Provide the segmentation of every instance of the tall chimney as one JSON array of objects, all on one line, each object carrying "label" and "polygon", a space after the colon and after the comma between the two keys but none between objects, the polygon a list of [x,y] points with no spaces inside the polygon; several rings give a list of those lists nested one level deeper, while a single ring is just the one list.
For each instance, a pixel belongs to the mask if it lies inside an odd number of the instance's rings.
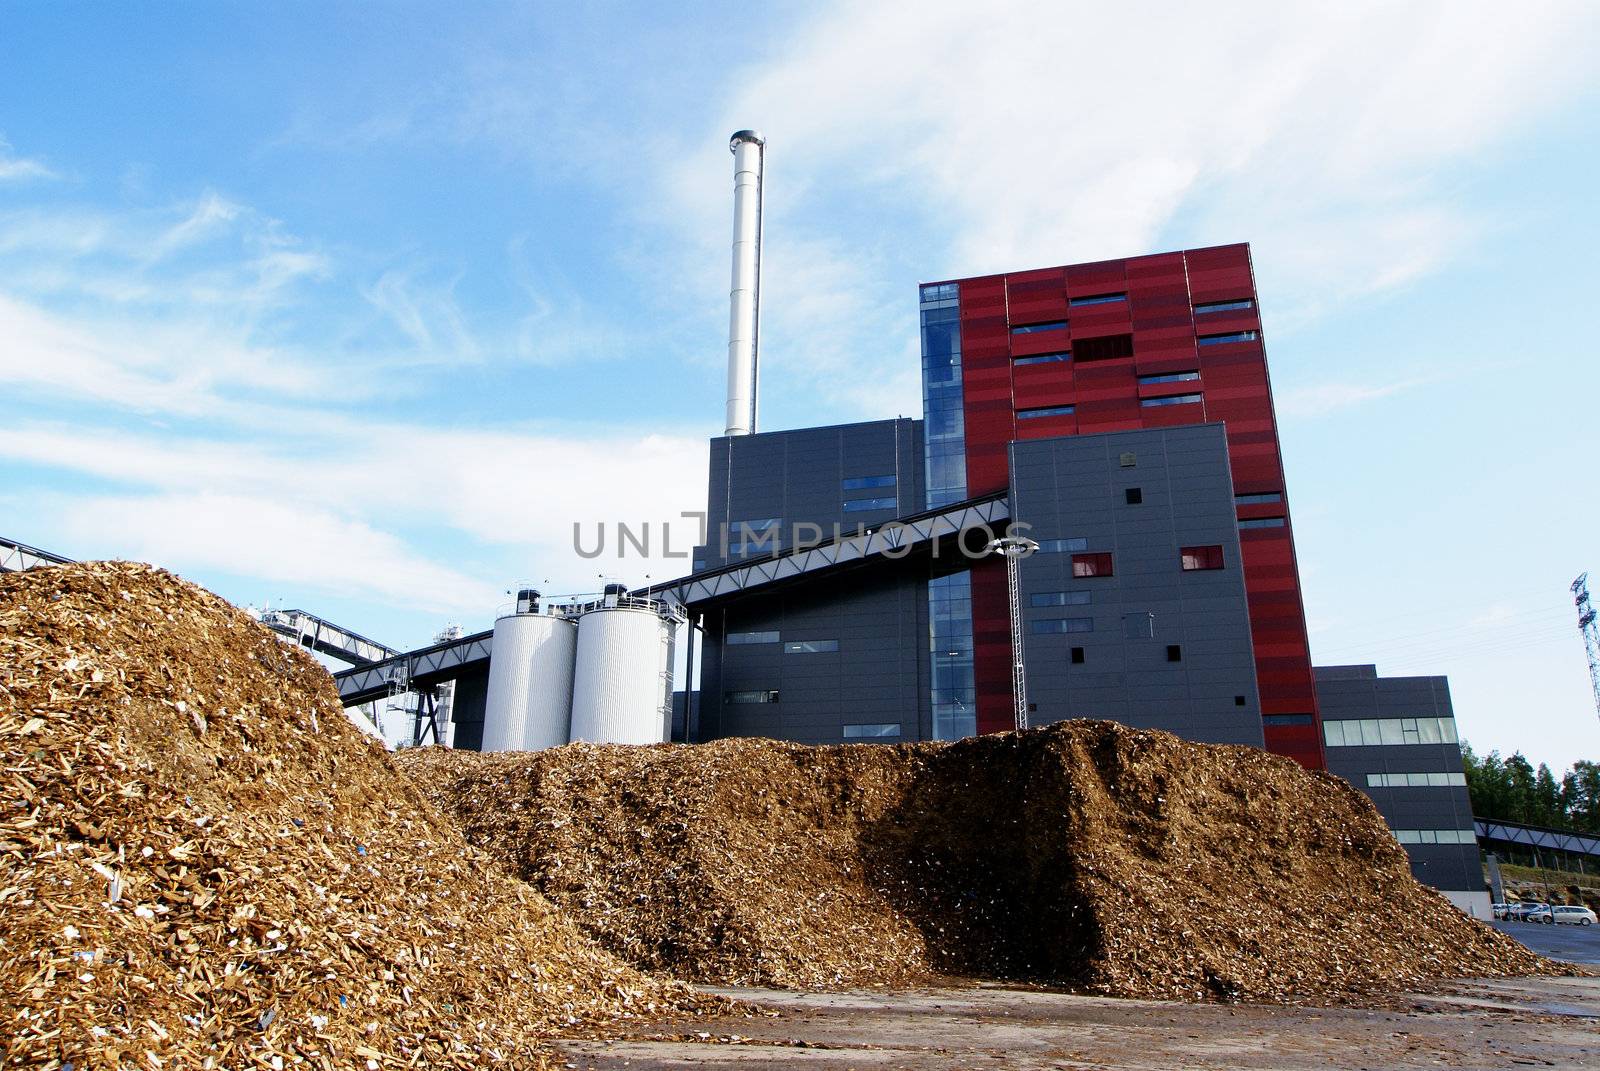
[{"label": "tall chimney", "polygon": [[735,185],[726,421],[726,436],[750,434],[757,430],[758,394],[759,320],[764,162],[764,138],[755,131],[741,130],[730,137],[730,150],[734,156]]}]

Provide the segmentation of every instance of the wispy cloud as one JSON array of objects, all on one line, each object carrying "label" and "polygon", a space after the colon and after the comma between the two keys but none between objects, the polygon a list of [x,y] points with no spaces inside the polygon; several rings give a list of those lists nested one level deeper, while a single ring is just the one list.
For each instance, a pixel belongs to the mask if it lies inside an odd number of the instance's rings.
[{"label": "wispy cloud", "polygon": [[0,138],[0,182],[21,182],[31,180],[49,179],[56,177],[55,172],[40,160],[18,156],[14,153],[10,144],[4,138]]},{"label": "wispy cloud", "polygon": [[1327,416],[1332,413],[1389,397],[1435,381],[1427,376],[1374,383],[1328,382],[1291,387],[1279,393],[1276,404],[1279,415],[1297,419],[1312,419]]}]

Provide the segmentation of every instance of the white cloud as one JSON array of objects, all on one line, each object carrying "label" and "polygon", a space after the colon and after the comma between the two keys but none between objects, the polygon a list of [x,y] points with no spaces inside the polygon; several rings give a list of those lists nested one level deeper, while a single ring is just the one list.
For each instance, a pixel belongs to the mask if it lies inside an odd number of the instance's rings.
[{"label": "white cloud", "polygon": [[1275,404],[1279,415],[1300,419],[1309,419],[1326,416],[1337,411],[1384,398],[1432,382],[1426,378],[1409,378],[1379,383],[1330,382],[1291,387],[1280,392]]},{"label": "white cloud", "polygon": [[0,182],[19,182],[37,179],[47,179],[56,177],[54,172],[41,161],[17,156],[12,152],[12,147],[4,138],[0,138]]}]

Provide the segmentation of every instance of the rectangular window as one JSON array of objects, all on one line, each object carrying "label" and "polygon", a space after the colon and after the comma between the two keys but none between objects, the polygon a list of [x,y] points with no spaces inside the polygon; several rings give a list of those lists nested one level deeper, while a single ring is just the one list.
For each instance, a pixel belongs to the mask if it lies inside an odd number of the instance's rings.
[{"label": "rectangular window", "polygon": [[1202,303],[1192,306],[1196,315],[1234,311],[1248,310],[1254,308],[1254,302],[1250,299],[1240,299],[1236,300]]},{"label": "rectangular window", "polygon": [[1254,341],[1258,339],[1259,333],[1253,330],[1222,334],[1201,336],[1197,338],[1198,345],[1212,345]]},{"label": "rectangular window", "polygon": [[1093,632],[1093,618],[1058,618],[1035,620],[1031,622],[1031,629],[1034,634],[1056,634]]},{"label": "rectangular window", "polygon": [[1075,406],[1070,405],[1046,407],[1016,410],[1016,418],[1021,419],[1030,419],[1065,415],[1069,415],[1075,412]]},{"label": "rectangular window", "polygon": [[901,726],[897,723],[872,723],[868,724],[848,724],[843,726],[843,738],[848,739],[870,739],[897,738],[901,736]]},{"label": "rectangular window", "polygon": [[1279,528],[1284,527],[1287,519],[1281,517],[1261,518],[1243,519],[1238,521],[1238,526],[1241,530],[1246,529]]},{"label": "rectangular window", "polygon": [[816,640],[790,641],[784,643],[783,648],[785,654],[831,653],[839,651],[839,641],[835,639],[820,639]]},{"label": "rectangular window", "polygon": [[732,691],[724,694],[724,703],[729,704],[766,704],[779,702],[779,692],[775,690],[750,690],[748,691]]},{"label": "rectangular window", "polygon": [[1138,487],[1125,488],[1125,503],[1131,505],[1142,504],[1142,489]]},{"label": "rectangular window", "polygon": [[732,534],[749,533],[753,534],[766,531],[777,526],[781,523],[780,518],[761,518],[729,522],[728,530]]},{"label": "rectangular window", "polygon": [[1082,551],[1087,549],[1088,538],[1080,537],[1071,538],[1039,540],[1039,552],[1056,553]]},{"label": "rectangular window", "polygon": [[1073,664],[1084,664],[1085,660],[1085,648],[1079,646],[1075,646],[1070,649],[1070,662]]},{"label": "rectangular window", "polygon": [[842,490],[855,490],[896,486],[897,480],[896,475],[882,475],[847,478],[841,481]]},{"label": "rectangular window", "polygon": [[1137,466],[1137,458],[1136,453],[1130,452],[1124,452],[1119,455],[1119,467],[1128,468]]},{"label": "rectangular window", "polygon": [[1450,772],[1433,771],[1429,772],[1385,773],[1368,773],[1367,781],[1368,787],[1401,788],[1421,788],[1466,787],[1465,772]]},{"label": "rectangular window", "polygon": [[1189,393],[1162,397],[1140,398],[1140,407],[1155,407],[1185,404],[1197,404],[1203,402],[1203,393]]},{"label": "rectangular window", "polygon": [[1133,353],[1133,338],[1131,333],[1078,340],[1074,340],[1074,353],[1078,362],[1132,357]]},{"label": "rectangular window", "polygon": [[1071,562],[1073,576],[1079,578],[1109,577],[1113,575],[1113,556],[1109,553],[1085,553],[1072,555]]},{"label": "rectangular window", "polygon": [[1415,718],[1334,720],[1323,722],[1325,744],[1329,747],[1457,743],[1456,728],[1452,717],[1419,717]]},{"label": "rectangular window", "polygon": [[724,642],[729,645],[778,643],[781,635],[778,631],[753,631],[751,632],[728,633]]},{"label": "rectangular window", "polygon": [[1198,381],[1201,377],[1199,371],[1184,371],[1180,372],[1143,375],[1138,376],[1139,384],[1158,384],[1176,382]]},{"label": "rectangular window", "polygon": [[854,512],[884,510],[894,510],[897,506],[897,498],[871,498],[845,501],[842,508],[846,512]]},{"label": "rectangular window", "polygon": [[1033,355],[1013,358],[1013,365],[1027,365],[1057,362],[1070,362],[1072,353],[1064,351],[1054,353]]},{"label": "rectangular window", "polygon": [[1402,844],[1457,844],[1464,845],[1477,843],[1474,830],[1451,829],[1439,830],[1404,830],[1398,829],[1393,831],[1396,840]]},{"label": "rectangular window", "polygon": [[946,283],[944,284],[930,284],[920,287],[920,297],[922,302],[928,302],[954,300],[958,298],[958,283]]},{"label": "rectangular window", "polygon": [[729,556],[742,558],[776,553],[780,549],[778,541],[774,538],[764,538],[752,541],[744,541],[730,544],[728,550]]},{"label": "rectangular window", "polygon": [[1051,321],[1038,323],[1012,326],[1010,330],[1012,335],[1023,335],[1046,331],[1065,329],[1068,325],[1066,321]]},{"label": "rectangular window", "polygon": [[[1267,726],[1287,726],[1312,725],[1314,721],[1312,714],[1279,714],[1263,716],[1263,724]],[[1241,706],[1245,705],[1243,696],[1236,696],[1236,705]]]},{"label": "rectangular window", "polygon": [[1030,596],[1030,605],[1034,607],[1041,607],[1075,605],[1088,605],[1091,600],[1091,593],[1087,591],[1064,591],[1035,593]]},{"label": "rectangular window", "polygon": [[706,570],[706,563],[704,559],[695,558],[692,562],[692,571],[697,573]]},{"label": "rectangular window", "polygon": [[1224,569],[1223,550],[1220,545],[1181,547],[1180,554],[1181,570],[1186,571],[1217,570]]},{"label": "rectangular window", "polygon": [[1249,493],[1236,495],[1236,504],[1241,505],[1272,504],[1282,502],[1282,492],[1263,492],[1261,493]]},{"label": "rectangular window", "polygon": [[1181,645],[1168,645],[1166,649],[1167,653],[1167,661],[1172,662],[1182,662],[1182,654]]},{"label": "rectangular window", "polygon": [[1081,297],[1069,298],[1069,306],[1074,307],[1098,305],[1126,301],[1126,292],[1117,292]]}]

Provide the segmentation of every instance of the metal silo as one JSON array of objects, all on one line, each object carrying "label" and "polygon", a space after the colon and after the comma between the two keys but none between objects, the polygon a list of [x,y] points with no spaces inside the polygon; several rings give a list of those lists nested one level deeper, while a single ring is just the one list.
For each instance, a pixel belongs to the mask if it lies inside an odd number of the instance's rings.
[{"label": "metal silo", "polygon": [[536,750],[565,744],[568,739],[578,627],[567,618],[539,613],[538,592],[526,589],[518,593],[516,612],[497,618],[494,628],[485,711],[482,751]]},{"label": "metal silo", "polygon": [[681,611],[656,601],[630,597],[618,585],[609,587],[602,601],[588,608],[579,618],[576,661],[572,698],[571,739],[598,743],[647,744],[666,742],[670,734],[675,630],[682,620]]}]

